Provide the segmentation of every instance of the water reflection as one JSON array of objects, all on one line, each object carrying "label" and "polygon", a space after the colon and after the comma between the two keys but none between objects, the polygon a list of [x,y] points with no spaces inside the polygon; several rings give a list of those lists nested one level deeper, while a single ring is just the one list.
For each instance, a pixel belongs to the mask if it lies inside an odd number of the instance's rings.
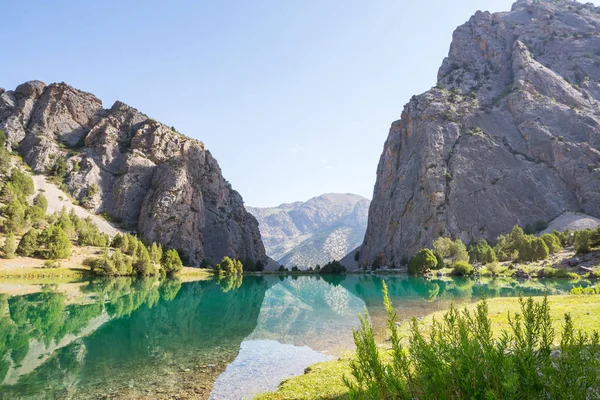
[{"label": "water reflection", "polygon": [[[357,323],[357,316],[366,306],[377,331],[384,334],[384,313],[381,291],[383,279],[387,282],[390,294],[401,318],[419,317],[447,306],[449,302],[468,302],[485,297],[553,294],[566,292],[573,286],[573,282],[556,280],[483,279],[479,280],[447,278],[429,279],[400,276],[349,275],[332,277],[307,276],[293,277],[271,276],[258,277],[250,276],[210,281],[182,283],[176,280],[138,279],[125,278],[96,280],[80,285],[80,295],[75,297],[47,287],[42,292],[17,296],[0,295],[0,398],[77,398],[112,397],[145,398],[149,397],[208,398],[214,386],[213,398],[238,398],[244,394],[276,388],[282,378],[302,371],[307,365],[352,348],[352,329]],[[264,373],[268,368],[278,372]],[[253,376],[258,378],[248,383]]]}]

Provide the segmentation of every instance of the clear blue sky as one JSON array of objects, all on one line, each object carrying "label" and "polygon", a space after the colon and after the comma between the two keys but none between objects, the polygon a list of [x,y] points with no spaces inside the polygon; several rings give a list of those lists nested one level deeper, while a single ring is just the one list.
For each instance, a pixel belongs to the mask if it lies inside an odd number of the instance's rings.
[{"label": "clear blue sky", "polygon": [[399,118],[410,97],[426,90],[436,83],[437,70],[448,51],[452,32],[478,9],[494,11],[510,10],[512,0],[409,1],[401,0],[341,0],[171,1],[15,1],[5,1],[2,7],[3,60],[0,66],[0,86],[11,90],[24,81],[38,79],[48,83],[63,81],[98,96],[108,108],[118,99],[194,138],[202,140],[218,160],[226,178],[242,195],[247,205],[264,206],[305,199],[327,192],[352,192],[371,198],[378,160],[391,122]]}]

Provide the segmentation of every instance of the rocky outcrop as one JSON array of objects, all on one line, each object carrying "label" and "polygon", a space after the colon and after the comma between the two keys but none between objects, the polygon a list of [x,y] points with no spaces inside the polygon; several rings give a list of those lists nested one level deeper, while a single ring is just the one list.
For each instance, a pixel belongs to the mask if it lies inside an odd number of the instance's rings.
[{"label": "rocky outcrop", "polygon": [[267,261],[256,219],[245,211],[242,198],[222,176],[218,163],[200,141],[193,140],[126,105],[118,101],[109,109],[104,109],[100,100],[94,96],[62,83],[47,85],[37,80],[20,85],[15,91],[0,91],[0,128],[6,132],[9,146],[19,149],[25,160],[35,172],[52,172],[62,179],[71,195],[94,212],[106,214],[125,226],[138,231],[145,239],[183,250],[192,265],[200,265],[204,259],[214,264],[226,255],[243,259]]},{"label": "rocky outcrop", "polygon": [[405,107],[400,120],[393,123],[379,163],[366,236],[360,255],[360,264],[369,265],[377,258],[384,264],[398,265],[441,235],[457,237],[467,243],[482,238],[492,241],[515,225],[549,221],[567,211],[580,212],[600,218],[600,8],[572,1],[519,0],[510,11],[501,13],[478,12],[465,24],[455,31],[449,53],[438,72],[438,86],[421,95],[414,96]]},{"label": "rocky outcrop", "polygon": [[339,260],[362,242],[366,228],[369,200],[361,196],[350,194],[325,194],[313,198],[305,202],[296,202],[269,208],[248,207],[248,211],[258,219],[262,236],[268,255],[287,267],[297,266],[303,269],[325,264],[333,260]]}]

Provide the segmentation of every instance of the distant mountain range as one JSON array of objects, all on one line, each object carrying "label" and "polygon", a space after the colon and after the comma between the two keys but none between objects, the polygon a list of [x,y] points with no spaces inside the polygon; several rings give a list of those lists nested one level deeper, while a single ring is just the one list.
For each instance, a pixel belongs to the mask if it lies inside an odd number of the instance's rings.
[{"label": "distant mountain range", "polygon": [[282,204],[276,207],[263,208],[257,207],[246,207],[247,211],[256,217],[259,223],[259,227],[267,255],[289,268],[296,266],[302,269],[324,264],[335,259],[339,260],[362,243],[366,229],[370,200],[356,194],[325,194],[312,198],[305,202],[298,202]]}]

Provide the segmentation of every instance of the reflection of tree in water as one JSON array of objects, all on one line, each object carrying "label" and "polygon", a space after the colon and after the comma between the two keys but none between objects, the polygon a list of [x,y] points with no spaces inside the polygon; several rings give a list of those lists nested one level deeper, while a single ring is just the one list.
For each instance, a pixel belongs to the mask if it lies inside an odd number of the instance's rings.
[{"label": "reflection of tree in water", "polygon": [[217,278],[217,282],[225,293],[231,290],[236,290],[240,288],[243,282],[243,275],[222,275]]},{"label": "reflection of tree in water", "polygon": [[[4,381],[10,369],[19,369],[30,351],[42,352],[37,358],[42,358],[46,348],[55,347],[68,335],[72,335],[74,341],[67,349],[38,368],[43,375],[59,374],[80,363],[83,359],[87,348],[77,338],[93,319],[99,317],[104,313],[111,317],[117,318],[131,314],[134,310],[145,304],[151,307],[156,304],[161,296],[165,300],[173,300],[181,286],[181,282],[174,280],[165,280],[161,286],[157,280],[147,279],[135,280],[131,278],[93,280],[82,289],[85,293],[93,294],[91,302],[87,304],[66,304],[66,294],[53,291],[54,287],[45,287],[43,292],[9,298],[5,295],[0,295],[0,376],[0,382]],[[53,380],[57,383],[69,381],[65,376],[55,378],[49,376],[43,380]],[[30,350],[31,341],[36,341],[44,345]],[[22,376],[19,380],[19,385],[26,384],[28,376]],[[38,371],[36,370],[28,375],[36,378]]]}]

